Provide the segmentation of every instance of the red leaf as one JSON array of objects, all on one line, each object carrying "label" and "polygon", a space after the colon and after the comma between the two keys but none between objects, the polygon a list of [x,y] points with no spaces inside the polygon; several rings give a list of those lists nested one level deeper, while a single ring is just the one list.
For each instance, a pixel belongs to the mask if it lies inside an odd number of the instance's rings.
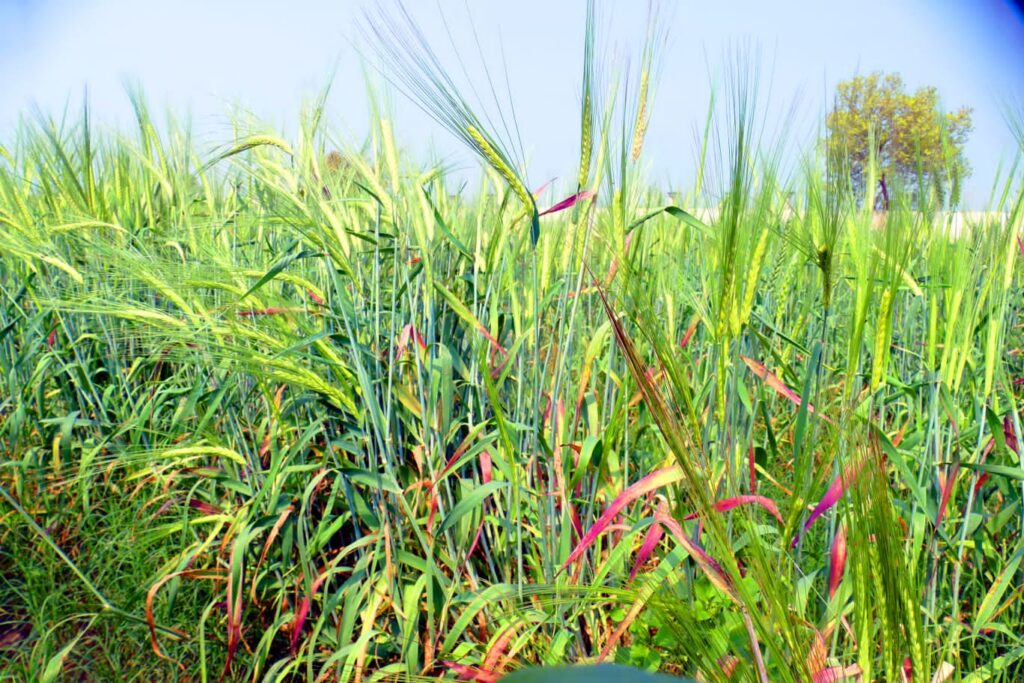
[{"label": "red leaf", "polygon": [[497,639],[492,647],[488,652],[484,660],[482,668],[487,671],[499,672],[502,667],[498,666],[500,662],[501,658],[517,631],[517,625],[513,624],[507,628]]},{"label": "red leaf", "polygon": [[680,467],[673,466],[655,471],[636,482],[621,492],[611,503],[602,515],[586,533],[580,543],[572,552],[562,568],[564,570],[583,554],[609,526],[617,515],[631,502],[653,491],[678,481],[683,478],[683,473]]},{"label": "red leaf", "polygon": [[477,528],[475,533],[474,538],[467,552],[467,559],[471,557],[479,544],[480,539],[481,539],[484,523],[485,522],[481,521]]},{"label": "red leaf", "polygon": [[595,193],[591,191],[585,190],[572,195],[550,207],[537,215],[542,216],[562,211],[572,207],[577,203],[593,197]]},{"label": "red leaf", "polygon": [[313,581],[309,595],[305,596],[300,600],[292,626],[292,632],[290,642],[290,650],[293,655],[296,653],[298,640],[311,609],[311,601],[324,581],[330,575],[325,572],[320,575]]},{"label": "red leaf", "polygon": [[[235,573],[229,570],[227,581],[227,633],[226,656],[223,669],[218,681],[223,681],[227,675],[242,638],[242,626],[243,590],[241,586],[234,587]],[[236,544],[240,541],[236,540]]]},{"label": "red leaf", "polygon": [[750,482],[750,488],[751,492],[756,494],[757,488],[756,465],[755,454],[755,450],[753,446],[748,447],[748,466]]},{"label": "red leaf", "polygon": [[[786,385],[780,378],[770,371],[761,363],[751,358],[744,356],[740,357],[749,368],[771,388],[784,397],[799,407],[802,405],[801,397],[793,390]],[[808,412],[812,414],[816,413],[815,408],[808,402],[807,407]],[[831,423],[827,417],[821,416],[824,421]]]},{"label": "red leaf", "polygon": [[629,576],[630,581],[634,580],[638,573],[640,568],[651,556],[664,535],[664,531],[660,524],[654,521],[648,529],[641,547],[637,554],[636,560]]},{"label": "red leaf", "polygon": [[731,582],[718,563],[708,555],[704,549],[685,534],[679,522],[667,515],[656,514],[655,520],[663,525],[684,548],[697,564],[712,583],[735,601],[739,603],[739,599]]},{"label": "red leaf", "polygon": [[954,463],[948,467],[944,474],[944,478],[942,485],[940,503],[936,519],[936,526],[940,525],[945,516],[954,483],[959,472],[959,463]]},{"label": "red leaf", "polygon": [[795,536],[792,542],[792,547],[796,546],[802,536],[816,520],[837,503],[841,498],[845,490],[843,484],[841,475],[835,478],[806,521],[802,529]]},{"label": "red leaf", "polygon": [[685,349],[689,343],[699,324],[701,318],[697,315],[694,315],[680,342],[680,348]]},{"label": "red leaf", "polygon": [[830,600],[834,597],[844,573],[847,556],[846,531],[845,524],[839,528],[839,529],[833,541],[829,574],[829,596]]},{"label": "red leaf", "polygon": [[574,506],[571,510],[571,518],[572,524],[578,538],[582,538],[583,534],[582,523],[578,512]]},{"label": "red leaf", "polygon": [[481,476],[483,484],[489,483],[492,479],[492,460],[488,451],[485,450],[481,452],[480,457]]},{"label": "red leaf", "polygon": [[199,510],[205,514],[211,515],[223,513],[223,511],[203,501],[193,498],[188,501],[191,508]]},{"label": "red leaf", "polygon": [[812,683],[837,683],[844,680],[860,677],[861,671],[858,665],[854,664],[847,667],[839,666],[835,666],[827,668],[812,674]]},{"label": "red leaf", "polygon": [[536,189],[532,193],[535,198],[539,198],[543,191],[557,178],[551,178]]},{"label": "red leaf", "polygon": [[488,340],[492,347],[492,350],[506,355],[506,350],[489,331],[482,323],[477,322],[478,330]]},{"label": "red leaf", "polygon": [[[605,286],[608,286],[612,283],[619,268],[619,261],[618,257],[614,257],[605,278]],[[628,254],[629,249],[635,232],[631,231],[625,237],[623,248],[623,254]]]},{"label": "red leaf", "polygon": [[476,667],[464,665],[449,661],[440,662],[459,677],[459,680],[468,681],[475,681],[478,683],[495,683],[499,678],[498,674]]},{"label": "red leaf", "polygon": [[428,537],[433,538],[433,525],[439,504],[439,499],[437,493],[432,491],[430,500],[427,524],[427,533]]},{"label": "red leaf", "polygon": [[311,604],[309,596],[304,596],[301,600],[292,625],[292,632],[290,642],[290,650],[293,656],[296,652],[297,644],[303,627],[309,613]]},{"label": "red leaf", "polygon": [[845,486],[855,478],[863,465],[864,461],[862,460],[850,466],[843,472],[835,478],[806,521],[802,528],[795,536],[791,545],[795,547],[804,533],[809,529],[811,525],[841,499],[845,491]]},{"label": "red leaf", "polygon": [[[488,451],[484,450],[480,455],[481,480],[484,484],[489,483],[492,479],[492,462],[491,457]],[[476,531],[474,539],[467,553],[467,558],[471,557],[476,548],[479,543],[484,525],[484,520],[481,520]],[[486,507],[486,500],[484,504]]]},{"label": "red leaf", "polygon": [[[775,502],[770,499],[763,496],[753,495],[739,495],[716,502],[712,508],[717,512],[725,512],[741,505],[752,504],[756,504],[763,508],[775,517],[780,523],[784,524],[784,521],[779,511]],[[699,516],[698,511],[685,516],[684,521],[695,519]]]},{"label": "red leaf", "polygon": [[1015,453],[1019,455],[1019,448],[1014,427],[1009,415],[1004,417],[1003,426],[1003,431],[1007,447]]},{"label": "red leaf", "polygon": [[420,350],[425,350],[426,346],[422,337],[416,327],[411,324],[407,324],[402,329],[396,342],[394,355],[394,359],[401,358],[405,353],[410,341],[414,341],[419,346]]},{"label": "red leaf", "polygon": [[237,311],[238,317],[258,317],[284,315],[291,313],[304,313],[308,311],[304,308],[292,307],[268,307],[260,309],[245,309]]}]

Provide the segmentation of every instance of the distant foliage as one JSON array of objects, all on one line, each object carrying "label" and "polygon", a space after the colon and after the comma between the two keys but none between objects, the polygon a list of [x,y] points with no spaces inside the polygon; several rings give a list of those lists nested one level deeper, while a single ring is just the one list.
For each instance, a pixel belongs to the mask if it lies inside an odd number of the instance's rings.
[{"label": "distant foliage", "polygon": [[[875,72],[865,76],[858,76],[838,84],[833,109],[827,117],[827,145],[831,158],[845,158],[850,181],[857,196],[867,196],[869,182],[875,187],[876,208],[886,209],[892,187],[898,184],[918,205],[928,197],[955,206],[959,201],[960,181],[971,173],[971,168],[964,154],[964,146],[973,127],[970,106],[947,112],[943,111],[937,89],[928,85],[909,94],[900,75]],[[878,176],[869,181],[870,162],[872,158],[877,162]]]}]

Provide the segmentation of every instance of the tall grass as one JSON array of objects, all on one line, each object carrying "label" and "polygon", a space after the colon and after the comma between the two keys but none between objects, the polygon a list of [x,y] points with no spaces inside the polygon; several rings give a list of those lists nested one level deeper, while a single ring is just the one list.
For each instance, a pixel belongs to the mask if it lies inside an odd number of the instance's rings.
[{"label": "tall grass", "polygon": [[157,126],[138,94],[134,132],[97,129],[86,105],[76,119],[33,118],[22,124],[0,153],[0,444],[0,636],[4,676],[12,680],[392,680],[463,676],[484,682],[521,665],[610,659],[715,680],[1018,680],[1022,673],[1021,532],[1024,480],[1019,412],[1022,182],[1020,156],[995,190],[991,214],[957,235],[946,210],[922,211],[896,192],[880,228],[871,205],[841,181],[843,160],[807,157],[792,170],[757,98],[756,63],[737,58],[693,159],[701,179],[684,206],[667,205],[640,172],[660,46],[656,17],[636,69],[598,63],[594,3],[589,7],[581,82],[580,159],[567,161],[566,184],[537,197],[527,180],[511,110],[484,114],[466,100],[412,22],[401,15],[367,20],[385,72],[480,157],[481,190],[454,195],[446,168],[413,163],[386,115],[361,147],[335,140],[321,101],[308,108],[294,140],[258,129],[206,151],[174,120]]}]

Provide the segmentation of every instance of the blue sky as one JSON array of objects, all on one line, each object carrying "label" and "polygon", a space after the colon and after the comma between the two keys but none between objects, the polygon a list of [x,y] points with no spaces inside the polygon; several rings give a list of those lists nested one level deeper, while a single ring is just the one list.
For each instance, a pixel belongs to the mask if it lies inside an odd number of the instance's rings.
[{"label": "blue sky", "polygon": [[[303,101],[315,95],[333,74],[329,111],[332,126],[348,141],[360,141],[368,126],[367,98],[360,55],[353,44],[361,8],[377,4],[373,0],[211,1],[137,2],[130,0],[0,0],[0,140],[7,139],[17,118],[35,102],[48,112],[59,112],[66,101],[77,102],[87,84],[91,105],[102,123],[125,123],[128,111],[123,84],[129,78],[141,83],[153,106],[190,114],[200,140],[211,145],[231,138],[231,108],[240,105],[276,127],[293,125]],[[707,107],[711,80],[718,78],[729,54],[738,45],[756,46],[762,56],[761,88],[777,118],[794,106],[795,116],[787,120],[793,146],[812,140],[837,80],[878,69],[900,72],[909,86],[937,85],[947,107],[974,106],[975,131],[966,151],[976,171],[964,194],[970,205],[985,205],[999,160],[1009,160],[1016,145],[1002,118],[1005,101],[1024,102],[1024,15],[1007,0],[861,0],[854,2],[799,0],[708,2],[665,0],[664,22],[669,33],[646,151],[651,179],[667,188],[690,181],[695,163],[694,137]],[[471,26],[476,26],[485,62],[501,71],[503,54],[533,184],[573,176],[578,134],[578,95],[584,0],[476,0],[420,0],[408,3],[425,34],[440,47],[448,46],[443,15],[468,66],[470,81],[483,82]],[[398,94],[392,97],[400,140],[411,154],[439,156],[455,166],[472,167],[469,154]],[[609,62],[619,55],[636,54],[641,40],[646,3],[636,0],[600,0],[600,51]]]}]

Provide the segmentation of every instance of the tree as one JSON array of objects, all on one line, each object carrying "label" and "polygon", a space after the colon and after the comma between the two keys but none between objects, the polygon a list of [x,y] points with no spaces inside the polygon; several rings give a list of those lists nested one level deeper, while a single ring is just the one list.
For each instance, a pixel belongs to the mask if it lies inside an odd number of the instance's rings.
[{"label": "tree", "polygon": [[964,107],[952,112],[943,112],[936,87],[922,87],[912,94],[908,93],[900,75],[876,72],[838,83],[833,109],[827,117],[827,152],[832,166],[840,166],[848,176],[857,197],[866,197],[873,143],[877,184],[875,199],[876,208],[887,209],[892,190],[905,193],[917,207],[929,196],[954,206],[959,202],[960,182],[971,170],[962,150],[972,127],[971,108]]}]

